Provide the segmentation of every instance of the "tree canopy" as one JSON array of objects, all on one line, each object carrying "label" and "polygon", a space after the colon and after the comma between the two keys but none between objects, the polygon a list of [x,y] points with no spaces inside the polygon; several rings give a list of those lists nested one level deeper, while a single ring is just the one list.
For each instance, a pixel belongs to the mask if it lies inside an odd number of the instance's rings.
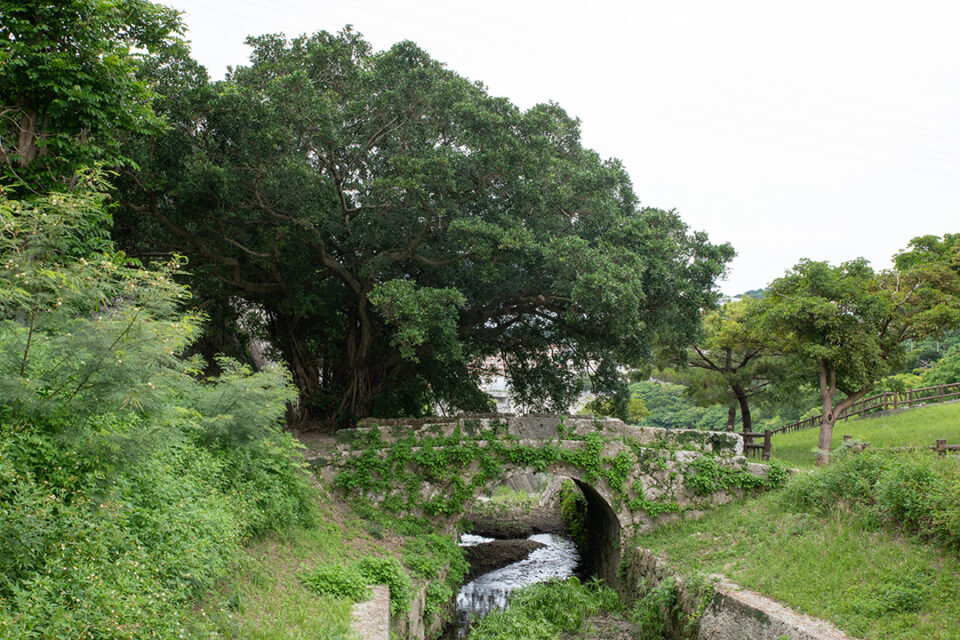
[{"label": "tree canopy", "polygon": [[702,338],[674,357],[673,363],[685,368],[681,375],[691,397],[700,405],[725,404],[729,406],[727,429],[733,430],[737,407],[739,407],[744,431],[752,431],[752,419],[750,407],[750,398],[764,392],[772,380],[782,376],[782,365],[772,345],[758,329],[755,323],[748,321],[751,297],[729,302],[718,309],[705,312],[703,319],[704,334]]},{"label": "tree canopy", "polygon": [[337,34],[322,32],[288,41],[277,35],[251,38],[251,65],[235,69],[224,82],[211,83],[190,63],[160,67],[153,79],[163,97],[156,106],[171,128],[160,136],[142,136],[128,147],[142,170],[127,173],[118,220],[123,242],[138,254],[180,252],[190,256],[198,295],[213,313],[227,317],[247,307],[291,367],[309,418],[418,414],[437,401],[464,409],[486,408],[488,399],[476,389],[486,357],[500,358],[523,404],[560,409],[581,390],[585,373],[600,394],[624,391],[617,366],[641,361],[657,343],[681,344],[698,334],[700,309],[715,304],[714,283],[734,253],[728,245],[712,245],[703,233],[690,233],[675,212],[640,207],[626,172],[616,160],[604,160],[581,144],[578,122],[553,103],[524,111],[449,70],[408,41],[378,53],[349,28]]},{"label": "tree canopy", "polygon": [[859,259],[834,266],[825,262],[803,261],[783,277],[771,283],[766,295],[755,307],[759,322],[770,339],[778,343],[782,351],[793,356],[797,365],[820,390],[823,420],[820,433],[818,463],[828,463],[834,422],[840,413],[869,392],[880,378],[896,370],[903,356],[905,340],[916,340],[955,325],[960,319],[960,282],[947,259],[932,259],[926,249],[913,245],[913,249],[895,256],[895,263],[904,267],[875,272],[864,259]]}]

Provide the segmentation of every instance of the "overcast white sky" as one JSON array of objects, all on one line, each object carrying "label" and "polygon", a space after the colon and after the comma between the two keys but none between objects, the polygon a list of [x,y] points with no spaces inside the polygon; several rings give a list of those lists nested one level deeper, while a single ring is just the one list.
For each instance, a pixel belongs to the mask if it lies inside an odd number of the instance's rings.
[{"label": "overcast white sky", "polygon": [[838,262],[863,255],[879,269],[914,236],[960,231],[960,2],[851,0],[659,1],[596,0],[592,2],[501,0],[482,2],[385,0],[165,0],[184,12],[195,57],[218,79],[228,67],[247,63],[246,35],[270,32],[291,35],[352,25],[379,50],[409,38],[452,69],[525,108],[551,99],[582,120],[583,142],[604,156],[622,159],[644,205],[677,210],[692,229],[706,230],[713,241],[730,241],[739,253],[721,290],[731,295],[764,286],[803,257]]}]

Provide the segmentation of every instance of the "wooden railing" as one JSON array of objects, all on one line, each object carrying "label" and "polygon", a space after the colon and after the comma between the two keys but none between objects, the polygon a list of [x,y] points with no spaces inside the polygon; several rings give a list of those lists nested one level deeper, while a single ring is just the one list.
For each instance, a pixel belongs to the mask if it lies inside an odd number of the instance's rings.
[{"label": "wooden railing", "polygon": [[[766,460],[770,460],[772,430],[767,429],[763,432],[742,432],[744,443],[744,455]],[[762,443],[754,442],[754,439],[763,438]]]},{"label": "wooden railing", "polygon": [[[942,456],[950,452],[956,452],[960,453],[960,444],[948,445],[946,439],[936,439],[934,446],[912,446],[890,447],[879,448],[876,450],[885,451],[908,451],[925,450],[934,452]],[[843,435],[843,439],[844,443],[853,443],[852,435]],[[864,448],[869,447],[869,444],[862,444],[861,447]]]},{"label": "wooden railing", "polygon": [[[837,421],[847,419],[851,417],[865,415],[869,413],[910,408],[918,406],[955,400],[960,400],[960,382],[920,388],[902,392],[886,392],[857,401],[837,417]],[[772,434],[783,433],[821,426],[822,419],[822,415],[785,425],[773,430]]]}]

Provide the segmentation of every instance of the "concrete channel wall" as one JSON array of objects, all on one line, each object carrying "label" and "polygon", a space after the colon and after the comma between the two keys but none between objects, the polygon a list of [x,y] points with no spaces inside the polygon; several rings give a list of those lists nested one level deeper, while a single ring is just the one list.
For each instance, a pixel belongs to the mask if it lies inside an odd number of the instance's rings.
[{"label": "concrete channel wall", "polygon": [[[716,575],[712,598],[703,610],[694,589],[673,572],[661,558],[648,549],[636,548],[624,568],[620,590],[623,595],[631,599],[643,595],[644,590],[654,588],[667,579],[673,579],[677,587],[676,606],[663,610],[664,622],[668,637],[679,640],[855,640],[828,622],[799,613],[763,595],[744,589]],[[700,623],[691,625],[688,621],[698,619]]]},{"label": "concrete channel wall", "polygon": [[391,619],[390,610],[390,594],[389,587],[385,585],[372,586],[372,599],[354,604],[351,613],[351,627],[359,640],[389,640],[393,637],[404,640],[425,640],[438,637],[443,631],[444,623],[440,616],[427,616],[426,607],[426,595],[427,583],[416,588],[407,613],[402,616]]}]

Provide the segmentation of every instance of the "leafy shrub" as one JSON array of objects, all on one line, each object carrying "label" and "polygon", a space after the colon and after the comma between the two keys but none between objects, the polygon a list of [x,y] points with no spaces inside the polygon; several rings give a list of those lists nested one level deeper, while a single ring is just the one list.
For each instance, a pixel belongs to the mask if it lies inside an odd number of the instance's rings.
[{"label": "leafy shrub", "polygon": [[960,549],[960,466],[952,456],[939,457],[928,452],[869,452],[839,456],[831,466],[798,477],[789,484],[781,496],[786,505],[795,510],[823,514],[840,502],[850,504],[865,517],[892,524],[953,549]]},{"label": "leafy shrub", "polygon": [[[432,581],[427,587],[425,595],[425,612],[432,617],[440,616],[447,611],[447,605],[454,597],[465,576],[469,570],[469,566],[464,556],[464,551],[452,537],[431,533],[413,538],[405,544],[402,556],[403,564],[419,577]],[[445,580],[441,581],[436,579],[446,570]]]},{"label": "leafy shrub", "polygon": [[539,640],[560,639],[565,634],[581,632],[588,617],[604,611],[619,612],[621,607],[617,593],[596,579],[582,585],[576,577],[563,581],[555,581],[531,585],[513,593],[507,610],[492,613],[480,620],[470,633],[471,640]]},{"label": "leafy shrub", "polygon": [[391,615],[396,616],[405,613],[408,609],[413,593],[412,583],[399,561],[392,557],[382,557],[366,556],[356,563],[349,565],[329,565],[300,576],[301,581],[306,588],[320,595],[349,598],[356,602],[368,599],[370,595],[367,585],[380,584],[389,585],[390,591]]},{"label": "leafy shrub", "polygon": [[301,576],[301,582],[309,590],[319,595],[344,598],[358,602],[366,600],[372,596],[368,587],[370,583],[357,565],[334,564],[326,566]]},{"label": "leafy shrub", "polygon": [[393,557],[378,557],[368,556],[361,559],[359,563],[359,569],[365,578],[374,584],[385,584],[390,587],[391,615],[397,616],[407,612],[413,593],[413,588],[411,580],[398,560]]},{"label": "leafy shrub", "polygon": [[256,372],[223,360],[223,377],[202,381],[199,360],[184,360],[180,354],[198,336],[201,317],[181,310],[190,293],[172,279],[179,262],[148,270],[115,251],[108,238],[109,218],[103,207],[103,193],[78,190],[17,203],[0,197],[0,311],[8,319],[0,321],[0,555],[0,637],[82,637],[113,638],[182,637],[192,601],[228,571],[243,541],[261,533],[311,521],[313,496],[292,440],[279,429],[285,402],[294,396],[281,369]]},{"label": "leafy shrub", "polygon": [[882,457],[870,454],[858,455],[844,455],[834,456],[833,464],[815,472],[800,474],[789,483],[781,494],[784,503],[795,510],[823,515],[840,500],[869,504],[874,502],[874,491],[883,467]]},{"label": "leafy shrub", "polygon": [[659,638],[664,637],[664,619],[673,609],[677,600],[677,589],[675,579],[668,576],[655,587],[645,589],[644,595],[635,601],[630,612],[630,619],[637,626],[640,637],[647,638]]},{"label": "leafy shrub", "polygon": [[469,570],[469,566],[464,556],[464,550],[452,537],[439,534],[431,533],[410,540],[405,544],[402,557],[404,565],[411,569],[415,575],[427,579],[433,579],[439,576],[443,570],[447,568],[447,581],[458,585]]}]

